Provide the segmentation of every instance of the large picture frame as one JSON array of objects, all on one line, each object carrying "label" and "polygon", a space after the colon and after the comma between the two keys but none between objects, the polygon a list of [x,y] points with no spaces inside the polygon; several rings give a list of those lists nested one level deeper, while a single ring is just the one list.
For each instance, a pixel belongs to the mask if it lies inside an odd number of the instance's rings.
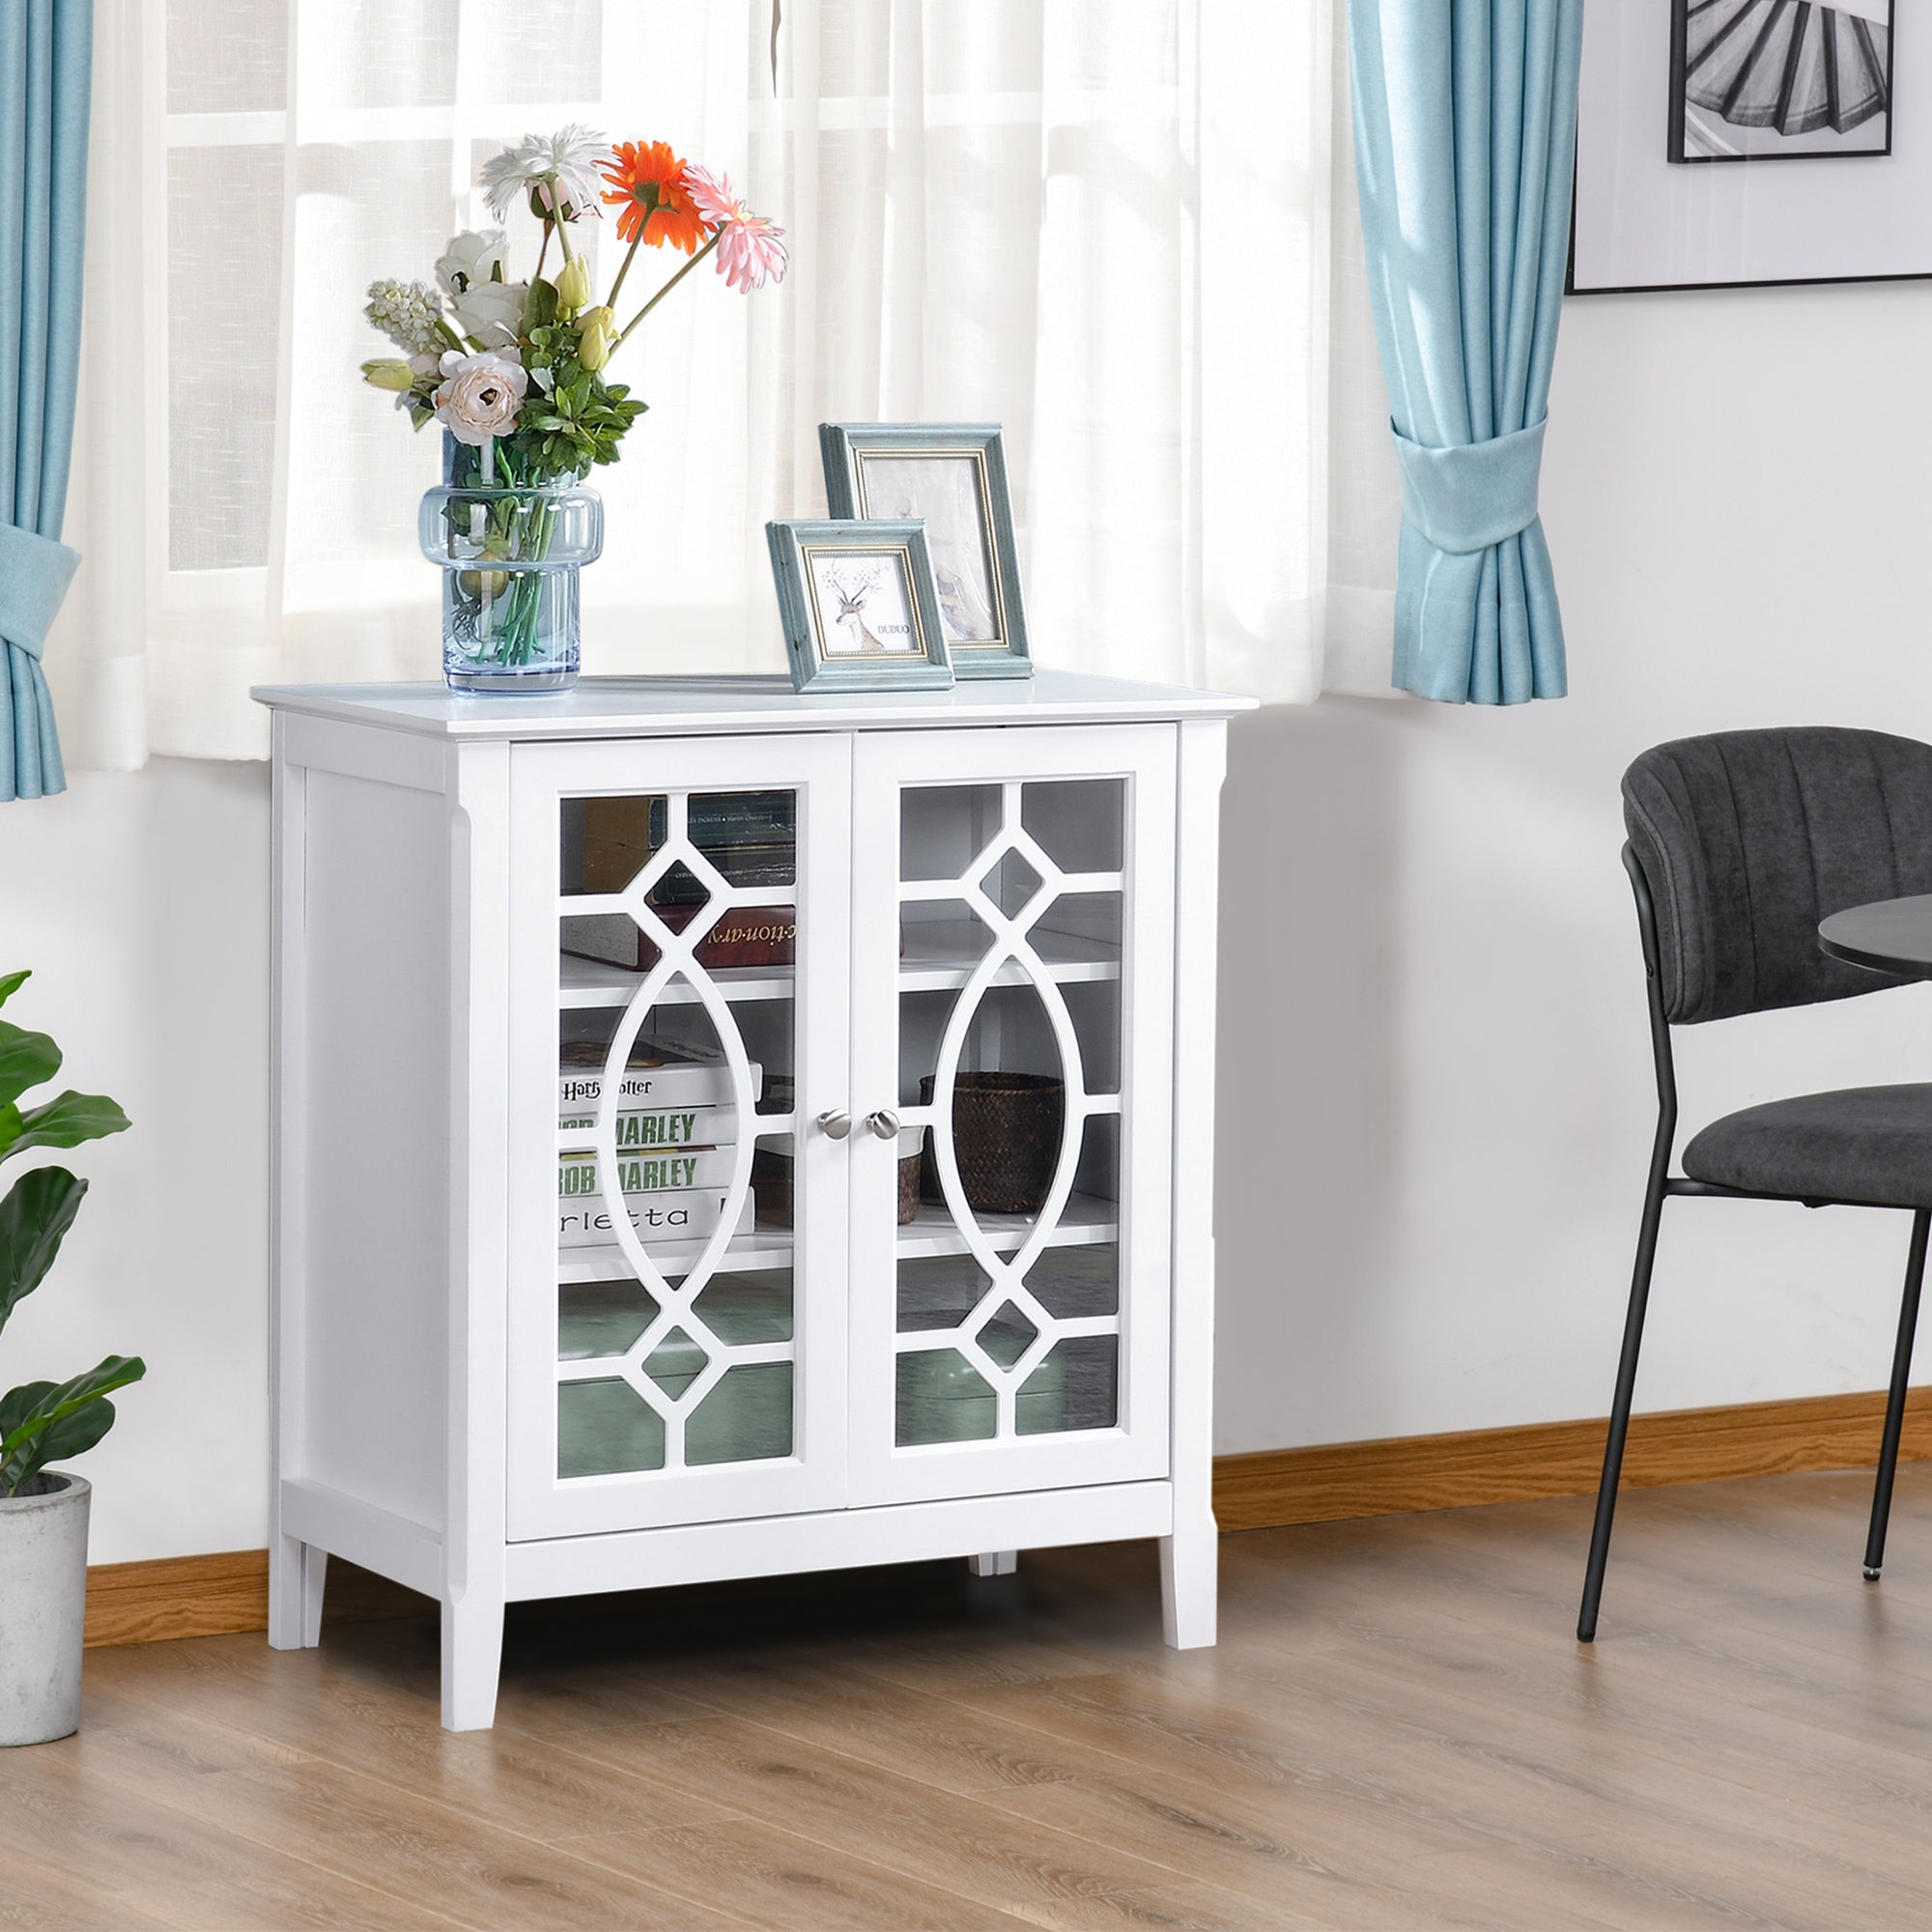
[{"label": "large picture frame", "polygon": [[924,526],[915,520],[771,522],[766,526],[792,679],[798,692],[952,688],[955,677],[938,611]]},{"label": "large picture frame", "polygon": [[1777,0],[1623,0],[1585,8],[1569,293],[1590,294],[1932,277],[1932,35],[1894,32],[1897,0],[1836,0],[1831,5],[1779,5]]},{"label": "large picture frame", "polygon": [[1001,426],[993,424],[820,424],[820,438],[830,513],[836,519],[922,519],[925,523],[941,619],[958,678],[1020,678],[1032,674]]}]

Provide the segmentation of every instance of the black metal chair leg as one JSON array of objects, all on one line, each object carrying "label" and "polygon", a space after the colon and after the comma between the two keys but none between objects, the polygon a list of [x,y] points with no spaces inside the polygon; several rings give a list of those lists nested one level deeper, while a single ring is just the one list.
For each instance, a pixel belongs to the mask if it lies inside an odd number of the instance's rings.
[{"label": "black metal chair leg", "polygon": [[1594,1641],[1615,1508],[1664,1193],[1664,1165],[1655,1162],[1645,1199],[1623,1341],[1577,1634],[1579,1642]]},{"label": "black metal chair leg", "polygon": [[1917,1323],[1932,1212],[1921,1208],[1915,1214],[1900,1313],[1863,1571],[1866,1580],[1877,1581],[1881,1572]]}]

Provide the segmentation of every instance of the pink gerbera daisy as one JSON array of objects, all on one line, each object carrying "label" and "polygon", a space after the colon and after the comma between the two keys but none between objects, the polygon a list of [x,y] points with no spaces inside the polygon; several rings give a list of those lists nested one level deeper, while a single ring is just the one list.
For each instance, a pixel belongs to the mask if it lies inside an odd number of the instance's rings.
[{"label": "pink gerbera daisy", "polygon": [[715,176],[696,163],[686,163],[685,186],[706,227],[716,234],[719,270],[730,285],[746,293],[783,278],[788,259],[781,238],[784,230],[753,213],[732,193],[726,177]]}]

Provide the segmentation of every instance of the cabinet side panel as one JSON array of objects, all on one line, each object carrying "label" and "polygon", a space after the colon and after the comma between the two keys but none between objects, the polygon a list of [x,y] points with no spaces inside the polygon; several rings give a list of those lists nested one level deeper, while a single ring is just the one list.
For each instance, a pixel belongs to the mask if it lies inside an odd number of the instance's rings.
[{"label": "cabinet side panel", "polygon": [[312,769],[306,782],[303,1017],[306,1108],[301,1133],[306,1164],[301,1427],[298,1474],[432,1528],[441,1528],[444,1443],[448,1151],[448,806],[443,796]]}]

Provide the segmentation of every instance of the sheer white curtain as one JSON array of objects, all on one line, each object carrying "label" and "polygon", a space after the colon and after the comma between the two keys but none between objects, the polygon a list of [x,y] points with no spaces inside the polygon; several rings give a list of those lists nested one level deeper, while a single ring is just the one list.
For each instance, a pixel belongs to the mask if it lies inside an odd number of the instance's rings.
[{"label": "sheer white curtain", "polygon": [[439,452],[357,380],[357,362],[383,349],[358,313],[370,278],[424,275],[453,229],[485,224],[475,169],[503,140],[575,120],[704,159],[788,230],[794,268],[784,286],[746,298],[700,271],[632,339],[619,371],[651,405],[617,464],[593,479],[608,499],[608,552],[584,578],[587,671],[779,669],[783,660],[761,532],[765,518],[823,511],[815,429],[821,419],[996,419],[1006,424],[1030,628],[1041,663],[1311,698],[1321,687],[1329,559],[1332,0],[787,0],[774,81],[768,0],[100,0],[86,353],[72,540],[88,560],[46,658],[72,764],[131,768],[151,753],[256,757],[267,745],[250,682],[436,676],[435,573],[414,554],[414,512]]}]

